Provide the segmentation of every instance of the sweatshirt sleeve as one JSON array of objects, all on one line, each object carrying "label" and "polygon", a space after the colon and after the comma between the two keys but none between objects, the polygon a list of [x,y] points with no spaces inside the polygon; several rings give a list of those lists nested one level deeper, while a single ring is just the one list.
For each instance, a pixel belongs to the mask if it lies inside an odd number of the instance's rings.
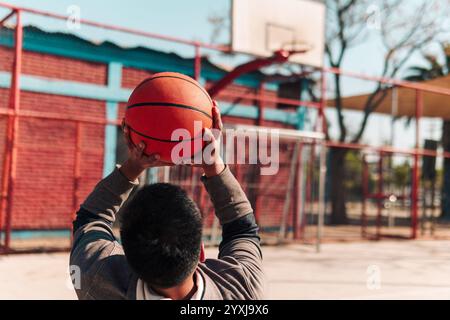
[{"label": "sweatshirt sleeve", "polygon": [[242,270],[242,274],[245,275],[242,281],[250,297],[258,299],[263,297],[265,279],[262,266],[262,254],[260,246],[260,238],[258,232],[258,227],[254,216],[252,207],[240,185],[227,166],[221,174],[208,178],[202,176],[202,180],[209,194],[215,209],[215,213],[219,220],[222,226],[222,240],[219,247],[219,258],[229,263],[230,265]]}]

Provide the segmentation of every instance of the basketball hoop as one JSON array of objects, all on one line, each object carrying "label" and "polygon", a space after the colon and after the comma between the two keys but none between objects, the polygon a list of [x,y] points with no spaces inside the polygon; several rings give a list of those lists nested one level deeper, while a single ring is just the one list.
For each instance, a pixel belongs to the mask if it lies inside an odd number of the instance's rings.
[{"label": "basketball hoop", "polygon": [[281,50],[288,51],[289,55],[300,54],[304,54],[314,49],[314,45],[310,44],[310,43],[298,41],[298,42],[291,43],[283,45]]},{"label": "basketball hoop", "polygon": [[309,44],[302,42],[296,42],[298,43],[291,44],[287,44],[282,46],[282,49],[276,50],[273,55],[279,57],[280,62],[281,61],[287,61],[291,56],[300,54],[304,54],[312,50],[313,46]]},{"label": "basketball hoop", "polygon": [[325,26],[326,6],[322,1],[304,0],[287,0],[279,1],[275,7],[272,0],[232,0],[231,51],[250,54],[256,56],[270,58],[275,54],[282,57],[279,53],[283,51],[287,53],[292,63],[319,68],[323,66],[325,42]]}]

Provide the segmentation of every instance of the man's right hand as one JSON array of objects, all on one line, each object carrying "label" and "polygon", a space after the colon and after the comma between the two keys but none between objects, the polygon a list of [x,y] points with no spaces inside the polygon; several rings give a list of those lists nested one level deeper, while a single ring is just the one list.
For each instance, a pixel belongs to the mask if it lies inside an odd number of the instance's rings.
[{"label": "man's right hand", "polygon": [[133,181],[141,175],[147,168],[156,167],[167,166],[171,166],[172,164],[160,161],[160,156],[156,153],[154,154],[146,155],[144,151],[146,146],[144,142],[141,141],[138,145],[134,145],[131,141],[130,135],[130,131],[128,127],[123,120],[122,125],[123,134],[128,148],[128,159],[121,165],[120,171],[131,181]]},{"label": "man's right hand", "polygon": [[208,141],[204,149],[203,158],[204,164],[203,162],[202,166],[204,173],[207,177],[211,177],[219,174],[225,169],[225,165],[223,160],[220,154],[220,141],[221,133],[223,126],[219,109],[216,101],[214,101],[214,105],[212,111],[213,121],[213,125],[212,130],[205,128],[204,131],[204,138]]}]

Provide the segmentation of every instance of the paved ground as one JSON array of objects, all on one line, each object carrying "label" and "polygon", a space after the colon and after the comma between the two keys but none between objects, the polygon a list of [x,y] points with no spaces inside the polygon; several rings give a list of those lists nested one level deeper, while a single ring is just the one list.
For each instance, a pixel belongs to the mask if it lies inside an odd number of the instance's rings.
[{"label": "paved ground", "polygon": [[[322,254],[315,253],[314,248],[303,245],[295,245],[279,247],[264,247],[265,264],[268,280],[268,298],[281,299],[450,299],[450,241],[417,241],[385,242],[324,244]],[[72,299],[76,298],[68,280],[66,272],[68,259],[68,254],[36,254],[32,255],[0,256],[0,299]],[[207,255],[211,257],[215,256],[215,249],[209,249]]]}]

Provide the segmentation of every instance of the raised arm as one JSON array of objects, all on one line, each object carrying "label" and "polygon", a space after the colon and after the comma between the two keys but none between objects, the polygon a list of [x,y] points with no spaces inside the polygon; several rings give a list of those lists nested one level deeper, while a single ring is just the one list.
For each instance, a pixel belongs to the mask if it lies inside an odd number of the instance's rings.
[{"label": "raised arm", "polygon": [[219,154],[219,146],[218,139],[222,125],[219,112],[217,108],[213,111],[215,132],[210,139],[215,146],[214,148],[215,152],[211,157],[210,164],[203,167],[205,175],[201,178],[209,194],[214,206],[216,215],[219,220],[222,227],[222,240],[219,247],[219,259],[223,259],[232,264],[237,265],[244,271],[246,284],[250,295],[255,298],[262,298],[264,286],[264,277],[262,269],[262,255],[260,247],[260,239],[258,233],[258,229],[252,207],[240,185],[231,172],[229,168],[225,166]]},{"label": "raised arm", "polygon": [[[146,156],[144,153],[145,146],[142,142],[136,148],[129,143],[129,139],[126,139],[130,150],[128,159],[123,165],[117,168],[108,176],[99,182],[91,193],[82,204],[73,223],[74,240],[73,251],[82,239],[94,239],[100,236],[99,232],[102,233],[101,238],[107,240],[114,241],[115,239],[112,233],[112,226],[115,220],[115,215],[126,200],[134,187],[138,184],[138,178],[146,168],[164,165],[159,160],[159,155],[154,155]],[[86,234],[91,231],[96,231],[96,237],[86,237]],[[124,134],[128,138],[128,131],[125,127]]]},{"label": "raised arm", "polygon": [[[132,190],[138,183],[137,179],[146,168],[161,165],[157,155],[145,156],[143,152],[146,146],[142,145],[135,147],[130,146],[129,158],[122,166],[117,168],[108,176],[99,182],[91,193],[81,205],[73,224],[73,243],[70,258],[70,265],[77,268],[71,270],[79,270],[80,274],[81,285],[75,288],[79,299],[88,299],[105,298],[114,299],[123,298],[123,293],[114,286],[110,285],[113,281],[107,278],[111,275],[106,270],[110,268],[121,274],[123,279],[127,279],[128,271],[122,248],[115,239],[112,228],[116,215],[120,208],[127,199]],[[95,282],[103,282],[99,285]],[[126,138],[128,133],[125,129]]]}]

